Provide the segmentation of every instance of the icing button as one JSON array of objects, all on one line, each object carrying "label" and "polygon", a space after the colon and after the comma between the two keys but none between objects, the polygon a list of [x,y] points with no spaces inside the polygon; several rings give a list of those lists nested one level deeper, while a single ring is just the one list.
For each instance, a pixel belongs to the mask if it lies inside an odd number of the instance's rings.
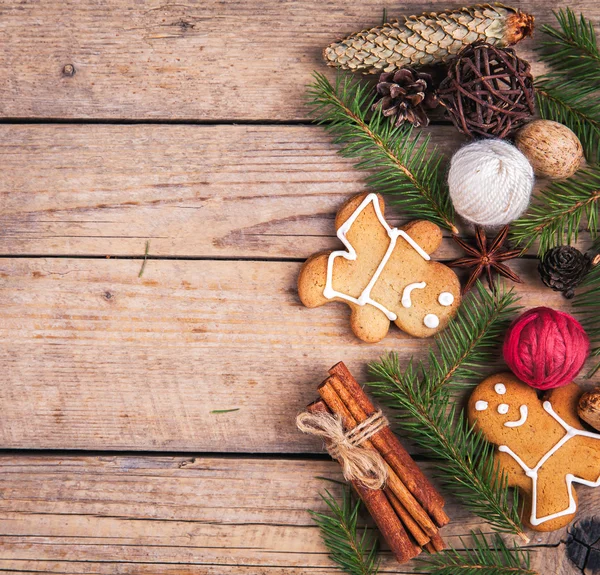
[{"label": "icing button", "polygon": [[427,314],[424,318],[424,324],[427,328],[434,329],[438,327],[440,322],[438,316],[434,314]]},{"label": "icing button", "polygon": [[439,304],[443,306],[451,306],[454,302],[454,297],[452,293],[448,292],[443,292],[439,294],[438,299]]}]

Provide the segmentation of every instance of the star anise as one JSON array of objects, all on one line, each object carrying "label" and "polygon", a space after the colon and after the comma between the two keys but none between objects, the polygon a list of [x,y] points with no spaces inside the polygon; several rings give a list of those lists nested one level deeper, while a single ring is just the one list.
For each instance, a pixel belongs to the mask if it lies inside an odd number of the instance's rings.
[{"label": "star anise", "polygon": [[476,225],[476,234],[475,238],[476,246],[472,246],[456,236],[452,236],[454,240],[468,255],[448,263],[449,267],[466,268],[474,268],[469,279],[463,288],[462,293],[467,293],[472,287],[485,270],[490,288],[494,292],[496,287],[493,277],[494,272],[515,282],[522,283],[518,275],[501,262],[518,257],[523,250],[506,250],[504,247],[510,226],[504,226],[488,246],[486,234],[482,227]]}]

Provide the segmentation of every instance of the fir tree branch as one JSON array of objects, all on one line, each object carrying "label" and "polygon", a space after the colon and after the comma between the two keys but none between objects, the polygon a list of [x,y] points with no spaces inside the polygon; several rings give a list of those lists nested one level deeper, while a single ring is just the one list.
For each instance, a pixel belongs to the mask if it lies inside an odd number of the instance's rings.
[{"label": "fir tree branch", "polygon": [[[598,358],[593,366],[588,373],[586,377],[590,378],[596,374],[600,368],[600,263],[593,267],[586,277],[582,285],[583,291],[577,294],[574,303],[574,307],[585,314],[581,322],[589,336],[592,346],[589,357]],[[592,251],[597,254],[600,253],[600,238],[596,240]]]},{"label": "fir tree branch", "polygon": [[583,146],[586,157],[589,161],[600,162],[600,101],[593,97],[596,87],[584,86],[574,81],[559,77],[545,77],[535,82],[537,104],[540,115],[543,119],[554,120],[567,126],[577,135]]},{"label": "fir tree branch", "polygon": [[560,27],[543,26],[542,30],[547,34],[547,40],[541,44],[541,59],[551,67],[550,72],[536,81],[536,98],[541,118],[553,120],[567,125],[581,140],[588,161],[600,162],[600,103],[594,94],[598,89],[598,81],[600,77],[600,58],[595,31],[590,21],[580,14],[579,19],[571,9],[567,8],[554,13]]},{"label": "fir tree branch", "polygon": [[417,566],[417,572],[426,573],[430,575],[537,575],[536,571],[530,569],[530,559],[528,551],[519,549],[516,545],[512,548],[508,547],[499,535],[495,536],[492,542],[488,542],[482,533],[471,532],[472,543],[468,548],[462,540],[465,550],[461,552],[452,548],[442,553],[419,558]]},{"label": "fir tree branch", "polygon": [[597,235],[598,221],[598,214],[600,206],[600,166],[595,165],[578,172],[575,176],[564,181],[551,183],[532,203],[525,215],[512,223],[511,230],[511,238],[519,245],[528,246],[539,238],[539,253],[542,254],[552,247],[577,240],[582,221],[594,239]]},{"label": "fir tree branch", "polygon": [[[400,430],[411,434],[412,439],[434,457],[445,462],[438,469],[440,480],[474,513],[488,521],[497,531],[516,534],[527,540],[523,532],[517,512],[517,506],[510,503],[512,490],[508,488],[506,476],[499,471],[494,462],[494,449],[481,434],[474,431],[469,425],[464,414],[457,415],[456,407],[451,400],[451,392],[454,386],[464,386],[467,382],[483,378],[479,370],[492,359],[492,340],[515,310],[516,295],[500,289],[497,295],[490,295],[478,281],[476,295],[469,296],[449,328],[452,335],[446,339],[439,337],[437,343],[445,359],[440,361],[430,354],[428,367],[410,361],[404,370],[400,367],[397,355],[391,354],[370,366],[372,375],[378,380],[368,383],[374,392],[387,406],[396,411],[396,422]],[[453,373],[449,378],[439,376],[445,371]]]},{"label": "fir tree branch", "polygon": [[479,382],[481,378],[481,366],[486,364],[497,347],[498,341],[508,326],[510,319],[519,308],[515,304],[518,298],[511,291],[507,292],[501,291],[495,295],[489,292],[478,281],[474,290],[475,296],[470,296],[464,301],[460,312],[442,333],[435,338],[434,347],[430,349],[426,374],[428,384],[427,391],[430,395],[430,399],[434,400],[439,391],[444,389],[459,390],[468,387],[474,382]]},{"label": "fir tree branch", "polygon": [[376,575],[379,567],[379,561],[377,555],[377,538],[365,526],[359,536],[357,524],[362,501],[353,502],[351,493],[348,488],[344,488],[341,505],[337,502],[330,492],[326,490],[322,498],[329,508],[330,514],[309,511],[320,530],[323,540],[330,553],[330,558],[344,571],[350,575]]},{"label": "fir tree branch", "polygon": [[575,13],[570,7],[565,10],[561,9],[557,12],[553,12],[558,22],[559,28],[547,25],[542,26],[542,30],[549,38],[540,44],[540,59],[550,65],[554,72],[564,73],[568,75],[576,74],[578,82],[590,82],[596,90],[600,72],[600,52],[597,45],[596,35],[592,23],[581,14],[577,17]]},{"label": "fir tree branch", "polygon": [[[351,491],[344,487],[341,504],[337,502],[329,491],[322,497],[331,513],[310,512],[320,529],[325,544],[330,551],[332,560],[344,571],[350,575],[377,575],[379,568],[377,537],[364,526],[359,536],[357,524],[362,504],[359,499],[353,504]],[[530,568],[529,551],[520,549],[516,545],[510,549],[498,535],[489,543],[482,533],[471,532],[472,543],[467,546],[461,538],[464,549],[458,550],[451,547],[442,553],[420,557],[415,567],[417,572],[440,575],[539,575]]]},{"label": "fir tree branch", "polygon": [[369,85],[360,83],[349,75],[339,75],[334,88],[325,76],[315,72],[315,80],[308,90],[309,105],[317,123],[324,126],[334,137],[334,142],[342,145],[340,153],[346,157],[359,158],[356,168],[372,172],[367,178],[367,182],[375,191],[393,196],[393,203],[401,207],[408,217],[426,218],[456,233],[453,210],[442,172],[439,168],[442,157],[435,149],[429,149],[429,137],[415,136],[411,127],[395,128],[380,111],[370,112],[375,97]]}]

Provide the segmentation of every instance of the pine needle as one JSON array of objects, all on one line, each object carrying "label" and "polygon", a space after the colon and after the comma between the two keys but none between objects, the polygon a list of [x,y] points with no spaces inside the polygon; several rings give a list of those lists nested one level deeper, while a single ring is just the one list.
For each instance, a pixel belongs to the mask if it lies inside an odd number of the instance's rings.
[{"label": "pine needle", "polygon": [[308,90],[309,105],[317,123],[324,126],[334,137],[334,142],[341,145],[340,153],[345,157],[358,158],[357,169],[371,171],[366,181],[375,191],[389,195],[393,198],[391,203],[399,206],[407,217],[428,219],[456,234],[452,204],[444,181],[444,172],[439,168],[443,156],[435,149],[429,147],[430,136],[415,135],[412,127],[394,127],[380,111],[370,112],[375,96],[369,84],[360,82],[347,74],[339,74],[334,87],[324,75],[315,72],[315,80]]},{"label": "pine needle", "polygon": [[144,258],[137,278],[141,278],[145,270],[146,265],[149,252],[149,248],[150,242],[148,239],[145,244],[145,251]]},{"label": "pine needle", "polygon": [[313,519],[320,529],[323,540],[330,553],[330,558],[344,571],[350,575],[374,575],[378,572],[379,566],[377,538],[373,532],[363,526],[361,535],[357,526],[359,514],[362,505],[360,500],[354,502],[349,488],[344,488],[341,505],[337,501],[327,489],[321,497],[330,509],[329,513],[310,511]]},{"label": "pine needle", "polygon": [[519,520],[515,492],[515,504],[511,505],[512,490],[508,486],[506,476],[500,472],[494,462],[494,447],[470,427],[464,414],[457,412],[456,404],[452,400],[452,391],[483,380],[482,371],[494,357],[494,345],[516,310],[517,295],[499,288],[497,295],[489,294],[479,281],[475,292],[468,296],[457,316],[446,329],[447,333],[436,338],[436,353],[430,352],[428,366],[410,361],[405,369],[401,369],[397,354],[390,354],[370,366],[372,375],[378,379],[368,384],[383,403],[396,412],[395,420],[399,429],[409,434],[413,440],[433,457],[444,462],[437,470],[440,479],[468,509],[490,523],[496,531],[516,534],[527,540]]},{"label": "pine needle", "polygon": [[598,48],[595,31],[591,21],[585,18],[582,13],[578,17],[570,7],[553,13],[557,20],[559,28],[547,25],[542,26],[542,30],[548,37],[540,46],[540,59],[549,64],[555,71],[571,75],[576,74],[579,82],[590,82],[596,86],[600,75],[600,52]]},{"label": "pine needle", "polygon": [[529,552],[518,548],[516,545],[511,548],[506,545],[500,536],[496,534],[492,541],[487,541],[483,533],[471,532],[472,543],[468,546],[461,540],[465,548],[462,552],[452,548],[438,554],[419,558],[416,568],[417,572],[426,573],[430,575],[538,575],[536,571],[531,569]]},{"label": "pine needle", "polygon": [[573,177],[563,181],[551,183],[532,203],[526,214],[511,225],[511,238],[519,245],[529,246],[535,240],[539,238],[539,253],[543,254],[549,249],[558,245],[569,244],[578,239],[579,230],[583,226],[589,230],[592,238],[596,238],[598,225],[598,215],[600,204],[600,166],[595,165],[580,171]]}]

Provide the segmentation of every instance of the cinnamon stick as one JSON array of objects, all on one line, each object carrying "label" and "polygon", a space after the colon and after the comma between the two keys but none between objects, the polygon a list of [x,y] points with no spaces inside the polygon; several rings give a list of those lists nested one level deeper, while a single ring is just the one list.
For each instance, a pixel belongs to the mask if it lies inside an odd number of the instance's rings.
[{"label": "cinnamon stick", "polygon": [[430,542],[433,546],[435,552],[440,552],[447,548],[447,547],[444,541],[439,533],[431,537],[431,541]]},{"label": "cinnamon stick", "polygon": [[[391,467],[388,466],[388,475],[387,486],[393,493],[406,511],[420,527],[418,534],[420,535],[423,531],[430,536],[438,533],[437,528],[429,516]],[[340,397],[336,392],[334,388],[334,380],[339,378],[333,374],[319,386],[318,391],[324,401],[332,412],[340,415],[347,430],[353,429],[358,424],[356,420]],[[376,449],[371,440],[367,440],[361,444],[367,448]],[[406,522],[404,522],[405,526],[410,529]],[[417,537],[413,534],[413,535],[418,542]],[[374,440],[377,434],[372,437]]]},{"label": "cinnamon stick", "polygon": [[[442,497],[424,475],[389,427],[385,427],[371,438],[372,443],[410,491],[434,520],[439,527],[446,525],[450,520],[443,510],[444,501]],[[376,412],[375,408],[362,388],[356,381],[343,362],[339,362],[328,371],[337,378],[331,381],[332,386],[357,422],[360,423]]]},{"label": "cinnamon stick", "polygon": [[394,510],[391,506],[384,492],[380,490],[374,490],[366,488],[358,482],[353,482],[353,486],[364,503],[371,516],[374,520],[381,534],[390,547],[391,550],[399,563],[404,563],[417,556],[422,552],[422,548],[411,541]]},{"label": "cinnamon stick", "polygon": [[[421,549],[411,541],[385,494],[382,490],[374,490],[363,487],[359,482],[353,480],[352,485],[366,507],[378,528],[381,534],[388,544],[393,554],[400,563],[404,563],[415,557],[421,553]],[[330,412],[323,400],[319,400],[309,405],[306,409],[311,413]]]},{"label": "cinnamon stick", "polygon": [[433,554],[440,552],[447,548],[445,543],[439,534],[436,536],[431,538],[431,540],[423,547],[428,553]]},{"label": "cinnamon stick", "polygon": [[431,537],[424,532],[406,509],[394,494],[391,489],[387,488],[386,487],[385,492],[390,502],[403,524],[413,537],[417,543],[422,547],[426,546],[434,537],[440,537],[438,533]]}]

